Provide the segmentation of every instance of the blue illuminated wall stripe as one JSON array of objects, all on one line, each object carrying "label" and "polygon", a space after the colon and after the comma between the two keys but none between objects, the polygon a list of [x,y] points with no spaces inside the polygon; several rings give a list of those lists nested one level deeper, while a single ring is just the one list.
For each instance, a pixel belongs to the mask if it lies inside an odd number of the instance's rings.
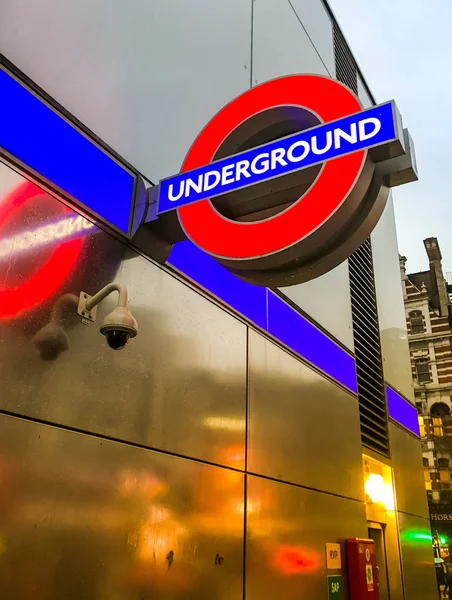
[{"label": "blue illuminated wall stripe", "polygon": [[246,283],[235,277],[205,253],[187,241],[176,245],[171,253],[168,263],[199,284],[246,318],[306,360],[353,392],[357,394],[356,366],[353,357],[278,296],[268,289]]},{"label": "blue illuminated wall stripe", "polygon": [[13,157],[82,205],[124,233],[128,234],[131,211],[133,207],[134,175],[119,164],[26,88],[19,83],[0,67],[0,147]]},{"label": "blue illuminated wall stripe", "polygon": [[407,400],[402,396],[396,392],[390,387],[386,385],[386,393],[389,417],[408,430],[417,436],[420,436],[420,431],[419,427],[418,414],[416,408]]}]

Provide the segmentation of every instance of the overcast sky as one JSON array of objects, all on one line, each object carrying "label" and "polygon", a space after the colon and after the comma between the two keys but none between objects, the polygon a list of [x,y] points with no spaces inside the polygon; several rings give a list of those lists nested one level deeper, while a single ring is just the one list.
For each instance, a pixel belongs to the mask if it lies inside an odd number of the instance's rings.
[{"label": "overcast sky", "polygon": [[444,270],[452,272],[452,29],[452,0],[328,0],[347,39],[369,86],[378,102],[394,99],[414,140],[420,181],[393,190],[400,253],[408,257],[407,272],[425,270],[428,265],[423,243],[425,237],[437,237],[442,251]]}]

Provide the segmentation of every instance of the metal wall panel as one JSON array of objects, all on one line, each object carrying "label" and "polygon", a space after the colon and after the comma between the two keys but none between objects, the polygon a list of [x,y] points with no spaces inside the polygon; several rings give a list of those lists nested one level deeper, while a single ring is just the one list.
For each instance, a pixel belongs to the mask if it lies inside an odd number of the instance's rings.
[{"label": "metal wall panel", "polygon": [[332,383],[257,333],[250,331],[249,346],[249,391],[248,468],[251,472],[360,500],[364,499],[358,405],[356,397]]},{"label": "metal wall panel", "polygon": [[354,350],[353,328],[350,295],[348,262],[346,261],[328,273],[306,283],[280,289],[282,292],[330,333],[352,351]]},{"label": "metal wall panel", "polygon": [[403,300],[393,202],[391,196],[380,220],[371,236],[380,331],[384,374],[386,381],[412,401],[414,401],[414,397],[405,313]]},{"label": "metal wall panel", "polygon": [[311,0],[289,0],[292,6],[296,12],[307,34],[310,38],[330,75],[334,77],[335,71],[335,65],[332,26],[331,19],[322,1],[318,0],[314,2]]},{"label": "metal wall panel", "polygon": [[[48,600],[98,600],[105,597],[114,600],[138,600],[158,597],[162,600],[238,600],[242,598],[243,536],[243,474],[137,448],[1,415],[0,464],[2,478],[0,554],[0,596],[6,599],[27,600],[31,597]],[[217,554],[225,559],[220,566],[216,560]]]},{"label": "metal wall panel", "polygon": [[433,557],[433,552],[430,534],[430,520],[400,513],[399,517],[403,572],[404,576],[405,600],[437,600],[438,594]]},{"label": "metal wall panel", "polygon": [[342,543],[344,585],[346,581],[344,540],[348,537],[367,537],[367,526],[364,504],[257,477],[248,476],[247,493],[248,502],[247,511],[246,579],[247,587],[247,600],[273,600],[278,597],[287,600],[327,598],[327,575],[325,561],[325,543]]},{"label": "metal wall panel", "polygon": [[389,422],[390,448],[394,472],[394,476],[397,504],[397,509],[402,512],[427,518],[429,514],[427,502],[427,496],[425,491],[420,440],[405,431],[401,427]]},{"label": "metal wall panel", "polygon": [[360,76],[358,74],[358,96],[364,108],[369,108],[374,105],[374,103],[369,95],[363,82]]},{"label": "metal wall panel", "polygon": [[385,512],[386,519],[385,536],[387,572],[389,588],[390,600],[405,600],[404,596],[401,563],[401,556],[399,536],[399,531],[398,516],[396,510],[389,510]]},{"label": "metal wall panel", "polygon": [[254,84],[285,75],[297,73],[318,73],[327,75],[328,71],[322,59],[288,0],[255,0],[254,5],[253,32],[253,65],[252,76]]},{"label": "metal wall panel", "polygon": [[0,51],[39,85],[146,176],[154,181],[179,171],[183,158],[200,130],[223,105],[248,88],[250,83],[251,39],[251,0],[137,0],[128,3],[105,0],[61,0],[57,3],[53,0],[23,0],[19,2],[2,2],[0,8]]},{"label": "metal wall panel", "polygon": [[[72,242],[63,239],[45,240],[27,251],[15,248],[14,233],[34,232],[61,217],[62,206],[56,199],[43,197],[36,206],[24,209],[8,222],[9,233],[4,230],[0,250],[0,278],[2,282],[0,309],[0,377],[2,384],[0,407],[9,411],[178,453],[240,468],[244,467],[246,396],[246,326],[160,268],[130,252],[104,232],[88,229]],[[70,292],[78,296],[81,291],[93,294],[110,281],[120,281],[128,286],[131,310],[139,324],[139,335],[123,350],[118,352],[109,348],[98,330],[103,318],[116,304],[118,295],[114,294],[100,304],[97,321],[86,328],[76,314],[76,304],[72,305],[63,322],[70,348],[55,357],[40,354],[36,345],[38,331],[49,323],[51,311],[61,297]],[[59,263],[31,294],[31,281],[54,253],[59,252]],[[64,276],[64,261],[73,260]],[[81,253],[74,257],[73,253],[80,245]],[[66,218],[75,214],[70,211],[62,213]]]}]

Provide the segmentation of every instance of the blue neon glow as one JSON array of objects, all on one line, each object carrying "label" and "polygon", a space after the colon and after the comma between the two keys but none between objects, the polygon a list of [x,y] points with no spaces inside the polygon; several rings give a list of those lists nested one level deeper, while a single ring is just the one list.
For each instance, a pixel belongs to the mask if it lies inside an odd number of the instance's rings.
[{"label": "blue neon glow", "polygon": [[390,387],[386,385],[386,392],[388,411],[389,417],[410,431],[417,436],[420,436],[420,432],[417,409],[411,403],[402,396],[396,392]]},{"label": "blue neon glow", "polygon": [[[203,167],[162,180],[159,186],[158,214],[195,202],[220,195],[295,171],[363,149],[373,147],[395,139],[396,126],[393,104],[389,102],[327,124],[321,125],[212,163]],[[340,134],[340,130],[348,135],[348,139]]]},{"label": "blue neon glow", "polygon": [[134,175],[119,164],[27,89],[0,68],[0,147],[24,165],[74,199],[84,207],[121,231],[128,235],[131,211],[133,207]]},{"label": "blue neon glow", "polygon": [[189,242],[183,242],[176,245],[173,249],[168,262],[173,266],[213,294],[253,323],[271,335],[300,356],[353,392],[357,392],[356,370],[354,358],[305,318],[268,289],[243,282],[230,273],[209,256]]}]

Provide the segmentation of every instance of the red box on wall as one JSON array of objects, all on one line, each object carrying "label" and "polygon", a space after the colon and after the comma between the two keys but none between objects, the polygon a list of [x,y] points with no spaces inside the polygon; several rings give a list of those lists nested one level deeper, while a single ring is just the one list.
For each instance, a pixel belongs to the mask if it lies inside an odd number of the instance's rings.
[{"label": "red box on wall", "polygon": [[352,538],[346,540],[346,544],[348,565],[348,573],[350,596],[350,600],[379,600],[379,577],[375,546],[374,540],[365,539]]}]

